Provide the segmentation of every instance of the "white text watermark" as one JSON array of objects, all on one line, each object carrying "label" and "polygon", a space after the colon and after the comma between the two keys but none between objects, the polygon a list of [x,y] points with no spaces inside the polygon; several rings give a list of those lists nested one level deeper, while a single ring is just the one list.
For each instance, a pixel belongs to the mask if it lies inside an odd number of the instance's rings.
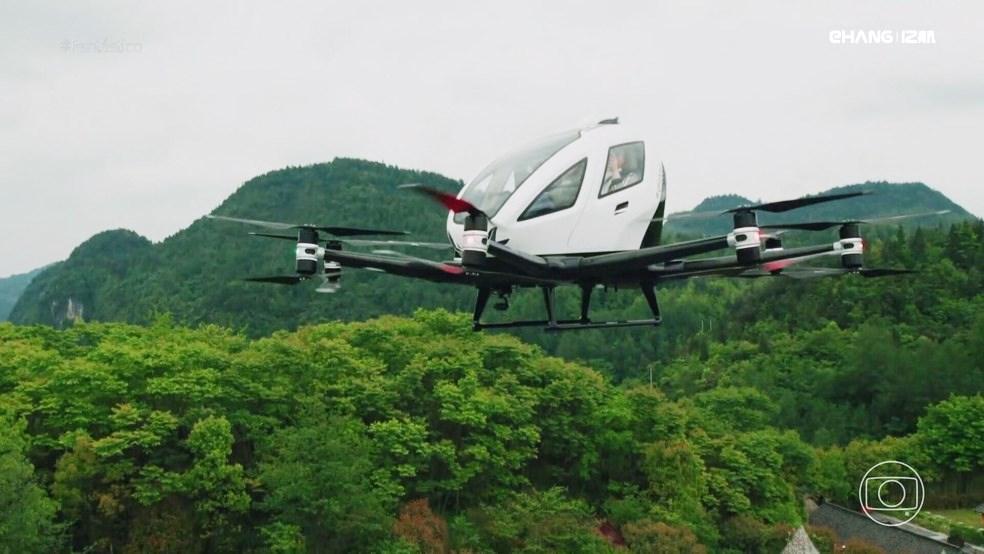
[{"label": "white text watermark", "polygon": [[140,53],[143,47],[142,43],[124,40],[120,39],[116,40],[105,38],[101,40],[91,40],[87,41],[73,40],[63,40],[60,44],[60,48],[63,52],[70,53],[97,54],[123,54]]},{"label": "white text watermark", "polygon": [[934,30],[916,29],[904,29],[900,30],[886,29],[833,29],[828,32],[828,39],[831,44],[840,45],[917,45],[936,44],[936,38]]}]

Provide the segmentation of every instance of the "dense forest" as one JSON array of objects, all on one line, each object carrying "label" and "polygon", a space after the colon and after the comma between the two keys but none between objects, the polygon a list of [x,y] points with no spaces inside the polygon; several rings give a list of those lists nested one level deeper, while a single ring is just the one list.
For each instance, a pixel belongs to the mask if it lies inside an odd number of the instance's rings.
[{"label": "dense forest", "polygon": [[[324,297],[302,288],[270,288],[241,283],[236,278],[290,268],[291,252],[281,244],[240,237],[242,229],[203,219],[158,245],[125,230],[103,233],[81,245],[69,260],[35,277],[0,335],[0,552],[607,552],[778,552],[804,517],[804,495],[856,506],[857,479],[875,462],[900,458],[917,466],[928,485],[927,508],[965,508],[981,501],[984,489],[984,225],[961,212],[928,223],[868,228],[866,265],[919,269],[917,274],[893,278],[694,280],[660,289],[666,322],[661,328],[565,332],[475,333],[470,330],[470,293],[365,273],[347,273],[344,294]],[[400,220],[420,238],[439,239],[443,214],[413,197],[392,203],[393,183],[423,180],[452,190],[459,182],[347,159],[273,173],[249,182],[216,211],[227,215],[377,226]],[[904,186],[919,203],[892,208],[894,185],[867,184],[887,191],[862,213],[796,214],[798,218],[868,216],[949,208],[924,185]],[[646,306],[633,293],[600,293],[599,315],[642,315]],[[383,215],[359,220],[357,210],[322,210],[309,199],[332,199],[332,206],[377,206]],[[950,521],[941,530],[982,544],[981,531]],[[540,308],[534,295],[518,297],[510,315],[525,316]],[[829,530],[807,527],[822,552],[836,548]],[[743,202],[736,196],[705,201],[708,211]],[[682,225],[668,230],[680,238],[712,230]],[[827,235],[791,234],[788,241],[827,240]],[[869,545],[853,544],[838,552],[874,552]],[[560,296],[561,308],[575,310],[576,297]],[[360,186],[324,188],[344,180]]]},{"label": "dense forest", "polygon": [[[254,340],[220,326],[180,327],[164,316],[148,326],[86,322],[61,331],[42,326],[0,325],[0,474],[5,484],[0,489],[0,551],[14,552],[74,549],[101,552],[337,552],[601,552],[626,546],[639,552],[776,552],[803,517],[801,495],[819,493],[848,503],[857,473],[878,460],[899,457],[915,461],[928,479],[960,495],[984,469],[984,397],[958,393],[922,409],[912,433],[824,448],[811,447],[796,431],[782,427],[781,388],[719,383],[677,399],[646,383],[614,384],[592,368],[549,356],[511,336],[470,332],[467,316],[440,311],[418,311],[412,319],[387,317],[363,323],[315,325]],[[794,372],[786,376],[792,388],[809,384],[810,376]],[[820,545],[831,539],[820,530],[813,532]]]}]

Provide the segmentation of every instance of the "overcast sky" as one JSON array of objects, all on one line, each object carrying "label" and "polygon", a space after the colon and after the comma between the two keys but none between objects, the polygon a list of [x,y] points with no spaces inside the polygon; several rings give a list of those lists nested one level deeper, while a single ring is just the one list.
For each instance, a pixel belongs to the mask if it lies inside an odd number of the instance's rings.
[{"label": "overcast sky", "polygon": [[[538,136],[614,115],[650,134],[667,167],[670,211],[689,209],[707,195],[736,192],[755,199],[782,199],[867,180],[924,181],[978,215],[984,214],[984,32],[984,3],[978,2],[562,2],[145,2],[5,2],[0,10],[0,277],[65,258],[77,244],[100,230],[125,227],[159,241],[215,207],[247,179],[273,169],[354,156],[470,180],[491,158]],[[936,44],[831,44],[831,30],[900,31],[931,30]]]}]

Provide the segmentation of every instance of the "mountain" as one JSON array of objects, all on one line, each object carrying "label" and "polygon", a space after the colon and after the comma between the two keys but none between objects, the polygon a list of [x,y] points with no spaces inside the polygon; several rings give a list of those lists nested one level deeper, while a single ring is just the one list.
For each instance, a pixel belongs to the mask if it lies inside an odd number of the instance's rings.
[{"label": "mountain", "polygon": [[[81,317],[87,320],[145,322],[160,313],[171,313],[178,321],[224,323],[259,335],[309,322],[360,319],[392,312],[409,313],[417,307],[446,307],[463,310],[471,301],[469,290],[441,287],[425,282],[407,282],[371,272],[349,271],[342,278],[342,294],[322,295],[313,293],[314,285],[305,284],[295,287],[266,286],[242,282],[242,276],[284,274],[293,271],[293,243],[249,236],[257,228],[202,218],[157,245],[130,231],[118,230],[99,233],[76,248],[66,261],[46,270],[26,289],[9,317],[17,323],[43,323],[59,326]],[[213,211],[217,214],[257,219],[406,230],[419,240],[443,240],[445,212],[420,196],[397,189],[397,185],[414,182],[456,192],[463,184],[434,173],[401,169],[378,163],[338,158],[329,163],[278,170],[251,179]]]},{"label": "mountain", "polygon": [[[152,269],[153,247],[149,240],[130,230],[118,229],[98,233],[77,247],[66,261],[53,264],[36,276],[27,287],[10,314],[10,320],[16,322],[27,321],[48,323],[60,328],[71,322],[87,317],[86,310],[96,305],[100,306],[103,313],[117,313],[130,299],[115,289],[117,285],[142,269]],[[29,298],[31,302],[24,302],[23,298]]]},{"label": "mountain", "polygon": [[[311,283],[293,287],[265,286],[242,282],[242,276],[290,273],[293,263],[293,244],[248,236],[246,226],[202,218],[156,245],[128,230],[102,232],[79,246],[65,262],[46,269],[28,286],[9,316],[13,322],[62,325],[79,318],[108,321],[146,322],[161,312],[187,323],[212,322],[245,329],[253,336],[312,322],[331,320],[358,320],[389,313],[408,314],[421,307],[444,307],[454,310],[471,308],[472,291],[361,271],[345,272],[340,295],[315,295]],[[463,184],[434,173],[402,169],[368,161],[338,158],[329,163],[273,171],[248,181],[213,212],[217,214],[247,218],[409,230],[416,239],[441,241],[444,237],[444,212],[417,195],[399,191],[397,185],[416,182],[456,192]],[[837,202],[799,210],[793,215],[765,215],[763,221],[851,218],[950,209],[952,214],[919,221],[933,225],[969,216],[966,211],[924,184],[867,183],[832,189],[829,193],[864,189],[878,193],[852,202]],[[727,232],[730,227],[729,217],[669,220],[668,231],[679,235]],[[721,210],[751,202],[746,198],[732,195],[708,198],[698,206],[698,210]]]},{"label": "mountain", "polygon": [[[865,183],[836,187],[818,194],[823,195],[864,191],[872,194],[858,198],[810,206],[784,213],[760,213],[759,224],[823,220],[859,219],[950,210],[946,215],[917,218],[900,222],[903,226],[935,225],[969,219],[975,217],[941,193],[922,183],[865,182]],[[669,215],[666,226],[668,232],[684,235],[710,235],[727,233],[731,227],[730,217],[689,217],[679,213]],[[744,205],[760,203],[738,195],[711,196],[696,206],[691,212],[718,212]],[[783,195],[779,192],[761,201],[781,200]]]},{"label": "mountain", "polygon": [[23,292],[29,284],[44,268],[38,268],[25,273],[12,275],[4,278],[0,278],[0,321],[6,320],[12,309]]}]

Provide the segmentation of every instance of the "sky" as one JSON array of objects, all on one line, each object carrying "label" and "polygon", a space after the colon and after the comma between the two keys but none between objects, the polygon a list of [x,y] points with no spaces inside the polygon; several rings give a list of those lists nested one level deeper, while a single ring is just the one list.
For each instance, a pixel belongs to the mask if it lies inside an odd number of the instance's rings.
[{"label": "sky", "polygon": [[[414,169],[425,169],[468,181],[492,158],[540,136],[613,116],[645,133],[662,159],[668,175],[668,211],[687,210],[711,194],[738,193],[753,199],[785,199],[866,180],[923,181],[979,216],[984,214],[984,32],[984,3],[911,1],[607,2],[516,1],[474,2],[253,2],[5,1],[0,9],[0,276],[23,272],[67,257],[75,246],[99,231],[126,227],[158,242],[206,214],[251,177],[285,166],[326,162],[337,156],[365,158]],[[892,43],[864,44],[863,37],[891,35]]]}]

